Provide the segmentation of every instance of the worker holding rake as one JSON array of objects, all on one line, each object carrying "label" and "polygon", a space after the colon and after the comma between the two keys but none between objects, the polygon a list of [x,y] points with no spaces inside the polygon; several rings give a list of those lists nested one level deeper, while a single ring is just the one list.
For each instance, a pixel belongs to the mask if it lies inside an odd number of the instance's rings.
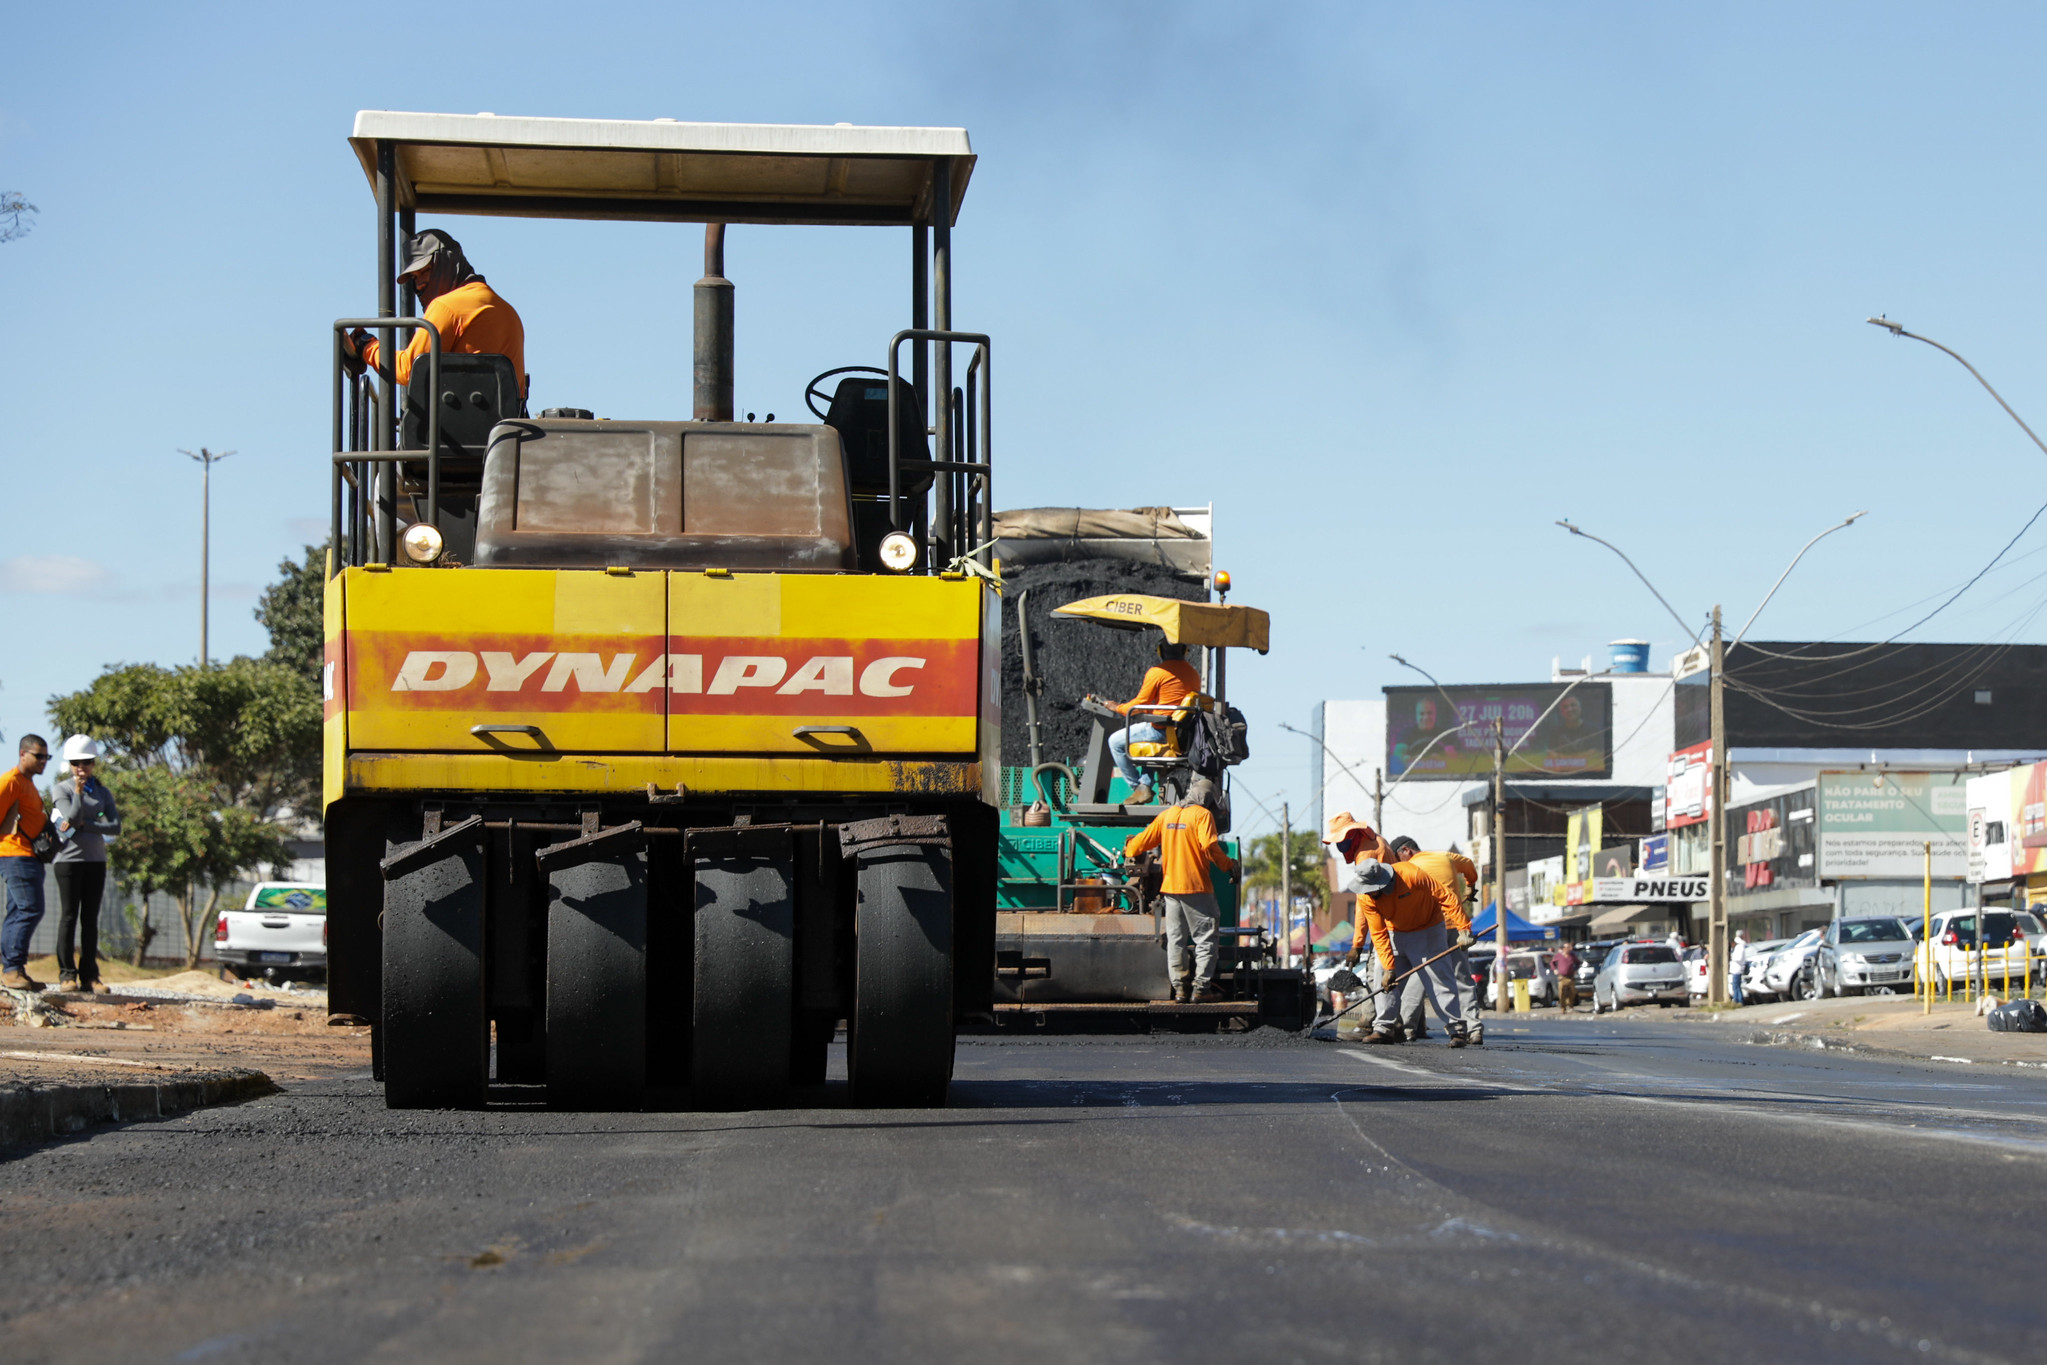
[{"label": "worker holding rake", "polygon": [[[1445,1025],[1453,1049],[1468,1045],[1467,1029],[1447,960],[1453,945],[1468,946],[1472,942],[1467,914],[1452,891],[1413,863],[1390,863],[1365,854],[1375,833],[1363,825],[1339,816],[1325,837],[1340,858],[1352,864],[1345,886],[1357,894],[1357,917],[1347,963],[1355,967],[1369,937],[1387,987],[1404,974],[1418,980]],[[1372,1028],[1364,1043],[1387,1044],[1403,1041],[1400,991],[1381,987]]]}]

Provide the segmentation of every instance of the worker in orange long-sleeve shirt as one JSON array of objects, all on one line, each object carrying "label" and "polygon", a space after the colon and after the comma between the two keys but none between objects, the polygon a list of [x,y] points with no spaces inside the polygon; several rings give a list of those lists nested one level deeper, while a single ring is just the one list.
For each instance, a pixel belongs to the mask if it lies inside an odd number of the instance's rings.
[{"label": "worker in orange long-sleeve shirt", "polygon": [[[1461,906],[1469,907],[1473,891],[1479,886],[1479,871],[1471,859],[1458,851],[1423,851],[1415,839],[1404,835],[1391,841],[1393,862],[1411,862],[1451,890]],[[1476,986],[1469,968],[1466,952],[1461,948],[1448,959],[1467,1029],[1467,1042],[1483,1044],[1483,1023]],[[1411,1037],[1426,1036],[1423,994],[1419,978],[1410,978],[1409,988],[1402,992],[1402,1023]]]},{"label": "worker in orange long-sleeve shirt", "polygon": [[[1466,1025],[1446,960],[1437,960],[1450,948],[1453,929],[1462,945],[1470,944],[1469,919],[1452,890],[1411,863],[1389,863],[1361,857],[1353,865],[1345,886],[1357,893],[1357,918],[1347,962],[1354,967],[1360,959],[1366,939],[1371,941],[1384,984],[1403,972],[1416,972],[1446,1026],[1452,1048],[1467,1045]],[[1400,991],[1380,990],[1372,1032],[1363,1042],[1385,1044],[1404,1041],[1400,1018]]]},{"label": "worker in orange long-sleeve shirt", "polygon": [[[1154,848],[1161,852],[1163,917],[1167,941],[1168,972],[1174,1000],[1182,1003],[1221,1000],[1214,988],[1218,911],[1209,870],[1234,871],[1236,862],[1224,851],[1212,811],[1217,798],[1215,785],[1204,777],[1192,782],[1185,803],[1163,809],[1143,831],[1126,841],[1123,856],[1133,859]],[[1193,959],[1191,973],[1187,961],[1190,951]]]},{"label": "worker in orange long-sleeve shirt", "polygon": [[[518,314],[467,261],[458,242],[442,230],[430,229],[408,238],[400,279],[413,287],[426,317],[440,332],[442,354],[494,354],[508,356],[519,379],[522,398],[529,384],[524,362],[524,326]],[[353,372],[380,365],[381,343],[359,328],[345,339],[344,358]],[[413,332],[404,348],[395,356],[395,376],[401,387],[409,382],[413,364],[430,350],[429,334],[422,328]]]},{"label": "worker in orange long-sleeve shirt", "polygon": [[[1201,689],[1201,677],[1186,660],[1186,645],[1162,640],[1158,647],[1159,663],[1148,670],[1136,696],[1124,703],[1110,703],[1119,714],[1128,716],[1134,706],[1175,706]],[[1130,742],[1160,742],[1165,732],[1154,720],[1163,718],[1161,712],[1149,711],[1109,736],[1108,745],[1115,769],[1132,789],[1129,804],[1149,804],[1155,797],[1148,780],[1143,779],[1128,754]]]}]

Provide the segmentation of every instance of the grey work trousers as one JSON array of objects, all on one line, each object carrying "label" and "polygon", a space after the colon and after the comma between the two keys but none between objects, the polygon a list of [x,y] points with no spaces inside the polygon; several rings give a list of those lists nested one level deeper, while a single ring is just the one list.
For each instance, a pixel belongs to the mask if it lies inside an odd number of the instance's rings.
[{"label": "grey work trousers", "polygon": [[[1468,966],[1468,952],[1460,949],[1447,958],[1462,1016],[1468,1025],[1479,1020],[1479,1005],[1477,991]],[[1402,988],[1400,1013],[1403,1024],[1411,1036],[1422,1032],[1425,1022],[1425,992],[1420,976],[1409,978]]]},{"label": "grey work trousers", "polygon": [[[1419,1010],[1423,990],[1450,1032],[1462,1033],[1466,1019],[1451,973],[1450,960],[1446,958],[1415,971],[1397,992],[1381,992],[1373,1028],[1378,1033],[1394,1033],[1405,1013],[1403,999],[1413,992],[1415,1010]],[[1413,932],[1392,932],[1395,974],[1407,972],[1448,949],[1450,942],[1446,925],[1439,923]]]},{"label": "grey work trousers", "polygon": [[[1181,895],[1167,894],[1163,896],[1162,918],[1164,923],[1169,978],[1175,986],[1191,981],[1196,990],[1209,987],[1215,978],[1218,911],[1214,893],[1204,892]],[[1192,959],[1191,979],[1188,964],[1190,950]]]}]

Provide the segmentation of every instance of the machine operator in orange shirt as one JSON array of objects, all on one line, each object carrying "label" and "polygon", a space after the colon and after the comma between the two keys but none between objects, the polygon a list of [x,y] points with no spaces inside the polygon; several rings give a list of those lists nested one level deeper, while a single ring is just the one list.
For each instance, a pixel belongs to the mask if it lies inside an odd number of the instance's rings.
[{"label": "machine operator in orange shirt", "polygon": [[[440,229],[429,229],[407,239],[400,279],[412,287],[429,320],[440,332],[443,354],[494,354],[508,356],[518,376],[523,399],[530,381],[525,368],[523,324],[517,312],[489,286],[485,278],[473,269],[454,238]],[[359,328],[344,339],[344,359],[353,374],[380,364],[381,344],[366,331]],[[422,329],[412,332],[406,345],[395,357],[395,378],[401,387],[408,383],[414,363],[431,349],[428,333]]]},{"label": "machine operator in orange shirt", "polygon": [[[1171,997],[1181,1003],[1214,1001],[1223,998],[1214,988],[1218,911],[1209,870],[1234,871],[1237,863],[1223,850],[1212,811],[1218,795],[1214,784],[1206,778],[1195,779],[1183,804],[1162,809],[1146,828],[1126,842],[1123,855],[1130,860],[1156,847],[1160,852],[1163,874],[1162,892]],[[1191,973],[1187,960],[1191,949]]]},{"label": "machine operator in orange shirt", "polygon": [[[1148,670],[1135,697],[1124,703],[1108,703],[1119,713],[1128,717],[1133,707],[1175,706],[1201,689],[1201,677],[1186,660],[1186,645],[1162,640],[1158,647],[1159,663]],[[1148,711],[1108,736],[1109,753],[1116,770],[1132,789],[1128,804],[1147,804],[1156,799],[1148,780],[1141,777],[1128,752],[1131,742],[1158,742],[1164,739],[1164,729],[1145,717],[1162,717],[1159,711]]]},{"label": "machine operator in orange shirt", "polygon": [[[1383,982],[1410,970],[1421,980],[1432,1004],[1443,1019],[1453,1048],[1467,1045],[1465,1021],[1446,959],[1420,965],[1450,949],[1452,931],[1468,947],[1470,922],[1453,891],[1412,863],[1390,863],[1362,856],[1354,861],[1345,887],[1357,893],[1357,919],[1347,964],[1354,966],[1360,961],[1365,940],[1371,940]],[[1380,990],[1377,1000],[1377,1013],[1367,1043],[1387,1044],[1402,1041],[1400,992]],[[1347,840],[1341,835],[1335,841],[1340,848]]]}]

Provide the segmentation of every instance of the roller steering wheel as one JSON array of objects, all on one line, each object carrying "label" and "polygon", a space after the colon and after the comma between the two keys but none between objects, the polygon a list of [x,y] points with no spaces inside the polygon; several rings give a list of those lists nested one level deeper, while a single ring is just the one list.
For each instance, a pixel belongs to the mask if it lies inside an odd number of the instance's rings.
[{"label": "roller steering wheel", "polygon": [[804,395],[807,407],[822,421],[827,415],[826,411],[818,407],[816,399],[824,399],[828,404],[832,396],[818,387],[824,379],[837,375],[851,373],[867,373],[887,377],[887,371],[876,367],[860,365],[854,365],[828,370],[814,377],[806,387]]}]

